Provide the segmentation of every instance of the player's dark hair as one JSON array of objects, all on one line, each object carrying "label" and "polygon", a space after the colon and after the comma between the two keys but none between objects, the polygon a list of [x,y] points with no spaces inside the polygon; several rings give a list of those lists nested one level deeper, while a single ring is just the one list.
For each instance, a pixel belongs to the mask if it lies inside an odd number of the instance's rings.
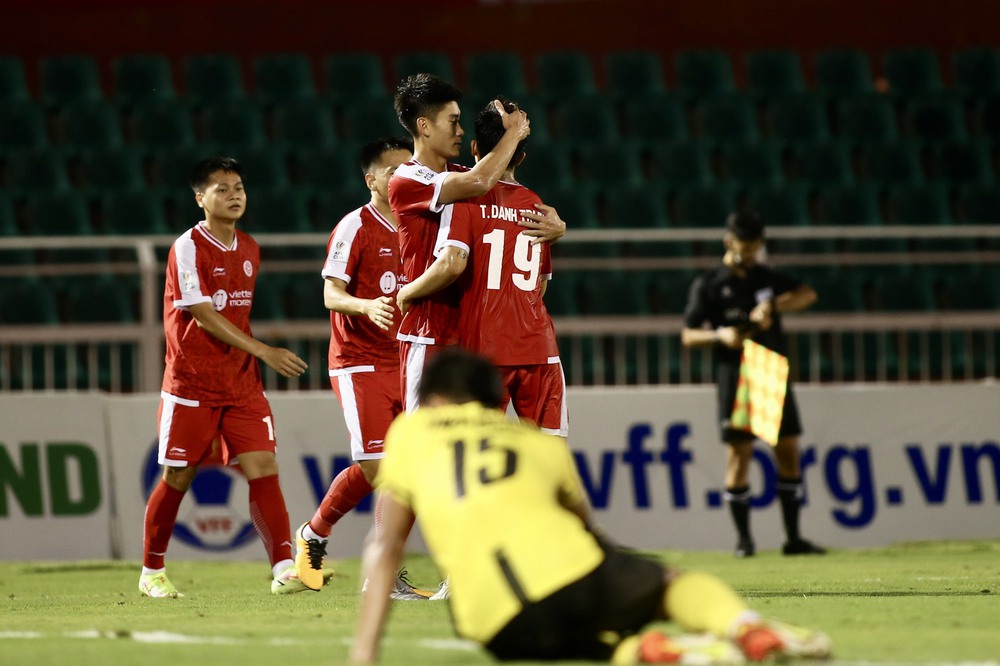
[{"label": "player's dark hair", "polygon": [[449,348],[436,353],[423,370],[418,390],[418,399],[422,405],[430,396],[436,395],[458,404],[469,402],[478,402],[489,408],[499,408],[502,402],[502,387],[499,371],[485,358],[457,348]]},{"label": "player's dark hair", "polygon": [[395,150],[405,150],[413,153],[413,142],[411,138],[407,137],[382,137],[364,145],[359,151],[358,160],[359,165],[363,174],[369,173],[374,164],[381,158],[384,153]]},{"label": "player's dark hair", "polygon": [[[475,120],[475,134],[480,157],[484,156],[493,150],[505,133],[502,120],[492,100],[481,109]],[[527,137],[519,142],[507,167],[517,164],[523,156],[527,140]],[[499,100],[508,114],[516,111],[520,108],[516,103],[502,96],[494,98]]]},{"label": "player's dark hair", "polygon": [[758,240],[764,238],[764,224],[760,218],[756,213],[748,211],[731,213],[728,217],[726,223],[726,230],[739,240],[744,241]]},{"label": "player's dark hair", "polygon": [[431,74],[421,73],[406,77],[399,85],[394,100],[394,105],[399,122],[412,136],[417,137],[416,120],[421,117],[432,117],[438,113],[443,106],[453,101],[458,102],[462,97],[461,91],[453,85]]},{"label": "player's dark hair", "polygon": [[193,168],[189,177],[189,186],[196,192],[203,192],[209,181],[211,174],[220,171],[237,174],[243,180],[243,172],[241,167],[236,158],[220,156],[213,156],[200,160]]}]

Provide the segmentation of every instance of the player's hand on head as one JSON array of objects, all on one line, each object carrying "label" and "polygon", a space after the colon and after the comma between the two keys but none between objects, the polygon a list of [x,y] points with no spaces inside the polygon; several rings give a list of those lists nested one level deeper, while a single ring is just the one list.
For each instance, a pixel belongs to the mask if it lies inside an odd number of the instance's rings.
[{"label": "player's hand on head", "polygon": [[288,349],[275,347],[269,347],[261,359],[265,364],[286,378],[292,378],[300,376],[305,372],[308,367],[304,360]]},{"label": "player's hand on head", "polygon": [[383,296],[376,299],[371,300],[366,308],[366,317],[382,330],[389,330],[394,318],[394,309],[392,305],[392,299],[387,296]]},{"label": "player's hand on head", "polygon": [[494,105],[501,117],[502,123],[505,131],[516,131],[520,140],[530,135],[530,124],[526,112],[520,109],[508,113],[499,100],[494,100]]},{"label": "player's hand on head", "polygon": [[538,212],[524,210],[518,224],[524,228],[523,234],[532,238],[532,244],[544,242],[555,242],[566,234],[566,224],[560,217],[555,208],[538,202],[535,206]]}]

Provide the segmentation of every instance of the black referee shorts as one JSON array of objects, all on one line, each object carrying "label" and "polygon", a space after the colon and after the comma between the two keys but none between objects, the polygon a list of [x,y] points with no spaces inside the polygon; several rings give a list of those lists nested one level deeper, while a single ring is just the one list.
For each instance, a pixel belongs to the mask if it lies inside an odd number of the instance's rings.
[{"label": "black referee shorts", "polygon": [[[717,366],[716,373],[718,408],[718,414],[720,426],[720,437],[722,442],[738,442],[753,441],[757,437],[748,431],[731,428],[730,422],[739,380],[739,367],[721,363]],[[789,381],[786,392],[784,404],[782,421],[779,431],[779,437],[797,436],[802,434],[802,427],[798,408],[791,382]]]},{"label": "black referee shorts", "polygon": [[543,599],[526,605],[485,647],[499,660],[608,660],[621,639],[637,632],[645,625],[663,616],[662,606],[665,589],[665,566],[657,561],[632,553],[606,547],[604,561],[592,572]]}]

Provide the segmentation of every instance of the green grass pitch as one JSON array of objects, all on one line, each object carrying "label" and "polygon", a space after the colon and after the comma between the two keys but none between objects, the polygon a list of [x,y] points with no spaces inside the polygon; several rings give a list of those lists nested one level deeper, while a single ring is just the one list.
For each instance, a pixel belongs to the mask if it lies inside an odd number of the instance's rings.
[{"label": "green grass pitch", "polygon": [[[330,664],[345,663],[358,603],[359,565],[357,560],[330,562],[338,573],[322,592],[279,597],[269,595],[269,568],[263,563],[174,562],[167,565],[172,580],[187,596],[179,600],[155,600],[141,597],[137,590],[138,565],[134,562],[0,563],[0,665],[9,666],[140,664],[146,666]],[[748,560],[736,560],[726,553],[662,552],[663,559],[682,568],[707,570],[724,578],[764,614],[825,630],[834,640],[836,664],[874,666],[941,664],[972,666],[1000,665],[1000,540],[906,544],[880,549],[835,551],[826,557],[786,558],[770,551]],[[490,664],[490,658],[454,636],[445,604],[435,602],[396,602],[383,651],[383,664]],[[437,585],[437,573],[428,558],[411,554],[406,562],[412,581],[425,587]]]}]

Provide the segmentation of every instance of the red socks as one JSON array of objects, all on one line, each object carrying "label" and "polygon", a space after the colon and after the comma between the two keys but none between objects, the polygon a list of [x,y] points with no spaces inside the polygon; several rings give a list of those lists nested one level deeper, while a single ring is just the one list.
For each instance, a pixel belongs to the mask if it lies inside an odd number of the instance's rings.
[{"label": "red socks", "polygon": [[171,487],[161,479],[151,493],[147,503],[144,519],[144,527],[143,566],[149,569],[164,569],[164,558],[175,523],[184,493]]},{"label": "red socks", "polygon": [[326,538],[330,533],[334,524],[341,518],[357,506],[373,489],[365,477],[359,464],[352,464],[338,474],[332,482],[324,498],[309,523],[310,528],[319,536]]},{"label": "red socks", "polygon": [[291,533],[286,505],[278,481],[277,474],[249,480],[249,499],[251,519],[263,542],[272,566],[281,561],[292,558]]}]

